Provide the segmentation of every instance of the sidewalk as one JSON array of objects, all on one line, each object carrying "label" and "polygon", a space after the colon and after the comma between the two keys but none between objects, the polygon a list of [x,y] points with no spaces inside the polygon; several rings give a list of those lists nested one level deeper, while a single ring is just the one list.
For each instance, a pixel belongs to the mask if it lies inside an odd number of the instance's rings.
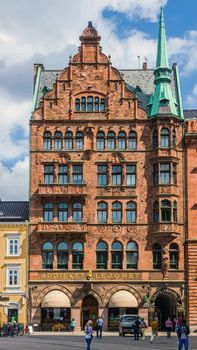
[{"label": "sidewalk", "polygon": [[[84,336],[84,332],[82,331],[75,331],[73,335],[69,332],[45,332],[39,331],[41,332],[34,331],[34,333],[30,335],[37,336],[71,336]],[[103,331],[103,336],[110,336],[114,337],[119,336],[118,332],[111,332]],[[166,337],[166,332],[159,332],[158,335],[160,337]],[[151,335],[151,331],[147,330],[146,335],[146,336],[150,336]],[[190,336],[197,336],[197,333],[190,333]],[[171,336],[178,336],[174,333],[176,332],[172,332]]]}]

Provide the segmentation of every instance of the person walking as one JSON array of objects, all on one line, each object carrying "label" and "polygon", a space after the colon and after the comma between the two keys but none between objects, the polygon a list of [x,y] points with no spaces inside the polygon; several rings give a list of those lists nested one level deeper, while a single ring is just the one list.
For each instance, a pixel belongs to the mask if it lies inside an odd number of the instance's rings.
[{"label": "person walking", "polygon": [[74,333],[74,332],[76,325],[76,324],[74,317],[71,321],[70,326],[70,330],[73,335]]},{"label": "person walking", "polygon": [[147,326],[145,320],[144,322],[144,318],[141,318],[141,326],[142,336],[142,340],[145,340],[145,333]]},{"label": "person walking", "polygon": [[139,340],[139,332],[141,324],[142,323],[138,320],[140,319],[136,319],[136,320],[133,325],[134,331],[134,340]]},{"label": "person walking", "polygon": [[85,336],[86,346],[87,344],[86,350],[90,350],[90,347],[93,336],[92,321],[93,320],[90,320],[86,323],[84,331],[85,332]]},{"label": "person walking", "polygon": [[97,339],[100,335],[100,338],[102,338],[102,333],[104,321],[102,317],[100,315],[99,317],[96,321],[96,325]]},{"label": "person walking", "polygon": [[158,319],[159,318],[155,317],[151,324],[152,333],[151,336],[150,342],[151,344],[153,340],[157,335],[158,337]]},{"label": "person walking", "polygon": [[167,338],[169,338],[170,340],[172,329],[173,331],[173,324],[170,317],[169,316],[165,323],[166,330],[167,334]]},{"label": "person walking", "polygon": [[184,344],[184,349],[186,350],[190,349],[189,348],[188,336],[190,332],[189,327],[187,324],[185,319],[182,319],[178,325],[176,330],[178,338],[178,350],[181,350]]}]

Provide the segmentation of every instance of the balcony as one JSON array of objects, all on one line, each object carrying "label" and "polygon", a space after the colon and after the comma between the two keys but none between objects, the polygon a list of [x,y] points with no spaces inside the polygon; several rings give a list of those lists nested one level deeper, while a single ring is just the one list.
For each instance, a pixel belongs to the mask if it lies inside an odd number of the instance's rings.
[{"label": "balcony", "polygon": [[85,222],[78,223],[74,222],[39,222],[37,228],[37,232],[42,233],[66,233],[87,233],[87,223]]},{"label": "balcony", "polygon": [[169,223],[165,222],[167,223],[156,223],[152,225],[152,233],[156,233],[156,234],[160,233],[174,235],[175,237],[181,233],[182,231],[182,225],[181,225],[177,223]]},{"label": "balcony", "polygon": [[124,198],[136,197],[136,189],[135,187],[119,186],[118,187],[112,186],[107,186],[105,187],[97,187],[97,197],[126,197]]},{"label": "balcony", "polygon": [[72,184],[68,183],[70,184],[63,184],[65,185],[59,184],[39,184],[38,193],[40,196],[49,197],[53,195],[58,196],[68,197],[73,196],[71,197],[83,196],[87,196],[87,186],[85,183],[79,184]]}]

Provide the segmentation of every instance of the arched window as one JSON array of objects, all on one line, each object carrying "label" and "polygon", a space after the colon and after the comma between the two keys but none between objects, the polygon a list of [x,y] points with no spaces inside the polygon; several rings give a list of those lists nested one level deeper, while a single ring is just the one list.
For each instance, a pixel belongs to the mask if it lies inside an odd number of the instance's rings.
[{"label": "arched window", "polygon": [[99,150],[104,150],[105,148],[105,136],[104,132],[101,131],[97,133],[96,142],[96,149]]},{"label": "arched window", "polygon": [[53,204],[51,203],[45,203],[43,207],[43,212],[44,210],[43,217],[44,221],[47,222],[52,222],[53,220]]},{"label": "arched window", "polygon": [[88,112],[92,112],[93,110],[93,97],[92,96],[88,96],[87,101],[87,108]]},{"label": "arched window", "polygon": [[116,146],[116,136],[114,132],[113,131],[109,131],[107,137],[107,149],[110,150],[115,150]]},{"label": "arched window", "polygon": [[179,262],[179,248],[177,244],[175,243],[171,243],[169,250],[170,267],[170,269],[176,269],[176,271],[179,267],[178,268]]},{"label": "arched window", "polygon": [[69,131],[67,131],[65,135],[65,150],[72,150],[73,148],[73,133]]},{"label": "arched window", "polygon": [[80,111],[80,100],[81,99],[77,98],[75,100],[75,111],[78,112]]},{"label": "arched window", "polygon": [[62,148],[62,133],[58,131],[56,131],[54,135],[54,149],[57,150],[61,150]]},{"label": "arched window", "polygon": [[170,147],[170,142],[169,129],[167,128],[163,128],[161,129],[160,140],[160,144],[161,148],[166,148]]},{"label": "arched window", "polygon": [[81,110],[82,112],[86,111],[86,99],[87,98],[83,97],[81,99]]},{"label": "arched window", "polygon": [[44,150],[51,150],[52,148],[52,137],[50,132],[46,131],[45,130],[43,138]]},{"label": "arched window", "polygon": [[122,204],[119,202],[113,202],[112,205],[112,223],[121,223],[122,221]]},{"label": "arched window", "polygon": [[99,241],[97,245],[96,250],[97,264],[96,262],[97,269],[107,269],[108,261],[108,247],[106,242],[102,241]]},{"label": "arched window", "polygon": [[153,149],[157,149],[158,147],[158,132],[156,128],[153,132]]},{"label": "arched window", "polygon": [[135,131],[130,131],[128,139],[128,149],[132,151],[136,150],[137,148],[137,135]]},{"label": "arched window", "polygon": [[59,242],[57,248],[57,268],[60,269],[68,269],[68,244],[65,242]]},{"label": "arched window", "polygon": [[46,242],[43,244],[42,251],[42,269],[53,269],[53,255],[54,251],[53,244],[50,242]]},{"label": "arched window", "polygon": [[83,216],[83,205],[80,203],[73,203],[72,208],[72,221],[75,222],[82,222]]},{"label": "arched window", "polygon": [[78,131],[76,134],[75,141],[75,146],[76,150],[83,150],[84,144],[84,139],[83,132]]},{"label": "arched window", "polygon": [[153,204],[153,220],[155,223],[159,222],[159,205],[158,201],[155,201]]},{"label": "arched window", "polygon": [[67,222],[68,220],[68,204],[63,202],[61,203],[59,203],[58,208],[58,221],[61,222]]},{"label": "arched window", "polygon": [[138,267],[138,247],[136,242],[132,241],[129,241],[126,248],[126,263],[127,269],[137,269]]},{"label": "arched window", "polygon": [[81,270],[83,269],[83,265],[84,249],[83,244],[80,242],[74,242],[72,246],[72,267],[73,269],[77,269]]},{"label": "arched window", "polygon": [[177,212],[177,201],[174,201],[173,204],[173,221],[176,222],[178,221]]},{"label": "arched window", "polygon": [[118,241],[114,241],[112,244],[111,253],[112,269],[122,269],[123,254],[123,250],[122,243]]},{"label": "arched window", "polygon": [[121,150],[125,150],[126,148],[126,133],[122,131],[121,130],[118,134],[118,149]]},{"label": "arched window", "polygon": [[97,208],[97,222],[100,223],[107,223],[107,203],[103,202],[99,202]]},{"label": "arched window", "polygon": [[100,98],[96,97],[94,99],[94,111],[97,111],[95,112],[99,111],[99,99]]},{"label": "arched window", "polygon": [[173,148],[176,148],[176,131],[177,130],[173,129],[172,136],[172,142]]},{"label": "arched window", "polygon": [[153,245],[153,249],[152,247],[153,255],[153,269],[161,269],[162,267],[162,254],[161,245],[157,243],[156,243],[154,244]]},{"label": "arched window", "polygon": [[171,202],[168,200],[165,200],[161,201],[161,221],[166,222],[170,222],[171,220]]},{"label": "arched window", "polygon": [[100,100],[100,110],[101,112],[105,111],[105,100],[106,99],[102,98]]},{"label": "arched window", "polygon": [[136,203],[131,201],[132,202],[128,202],[126,206],[126,219],[127,223],[136,223],[137,210],[136,209]]}]

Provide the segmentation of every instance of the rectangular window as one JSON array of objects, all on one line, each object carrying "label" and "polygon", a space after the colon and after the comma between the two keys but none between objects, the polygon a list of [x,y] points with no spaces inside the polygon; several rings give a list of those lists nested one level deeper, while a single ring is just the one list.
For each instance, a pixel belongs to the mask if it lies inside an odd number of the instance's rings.
[{"label": "rectangular window", "polygon": [[115,186],[121,186],[122,184],[122,166],[120,165],[113,165],[112,168],[112,185]]},{"label": "rectangular window", "polygon": [[175,163],[173,163],[173,182],[176,186],[177,184],[177,164]]},{"label": "rectangular window", "polygon": [[72,255],[72,269],[77,269],[82,270],[83,268],[83,252],[73,252]]},{"label": "rectangular window", "polygon": [[54,182],[54,166],[52,165],[45,165],[44,168],[44,183],[47,184],[53,184]]},{"label": "rectangular window", "polygon": [[123,257],[122,252],[112,251],[112,269],[122,269],[122,267]]},{"label": "rectangular window", "polygon": [[160,163],[160,184],[170,184],[170,163]]},{"label": "rectangular window", "polygon": [[83,169],[82,165],[73,165],[73,184],[82,184],[83,180]]},{"label": "rectangular window", "polygon": [[96,252],[97,258],[97,267],[95,268],[100,269],[107,269],[107,265],[108,255],[107,251],[98,251]]},{"label": "rectangular window", "polygon": [[20,238],[16,237],[17,238],[12,237],[8,237],[7,241],[8,245],[7,255],[10,256],[19,256],[20,254]]},{"label": "rectangular window", "polygon": [[20,267],[16,267],[12,266],[14,267],[8,267],[7,270],[7,287],[20,287]]},{"label": "rectangular window", "polygon": [[136,186],[136,165],[127,165],[126,168],[126,185],[129,186]]},{"label": "rectangular window", "polygon": [[98,165],[97,168],[97,182],[98,186],[107,186],[108,182],[107,179],[107,165]]},{"label": "rectangular window", "polygon": [[153,167],[153,184],[156,185],[158,184],[158,164],[154,164]]},{"label": "rectangular window", "polygon": [[61,165],[60,167],[59,165],[58,172],[58,183],[61,184],[68,184],[68,166],[66,165]]}]

